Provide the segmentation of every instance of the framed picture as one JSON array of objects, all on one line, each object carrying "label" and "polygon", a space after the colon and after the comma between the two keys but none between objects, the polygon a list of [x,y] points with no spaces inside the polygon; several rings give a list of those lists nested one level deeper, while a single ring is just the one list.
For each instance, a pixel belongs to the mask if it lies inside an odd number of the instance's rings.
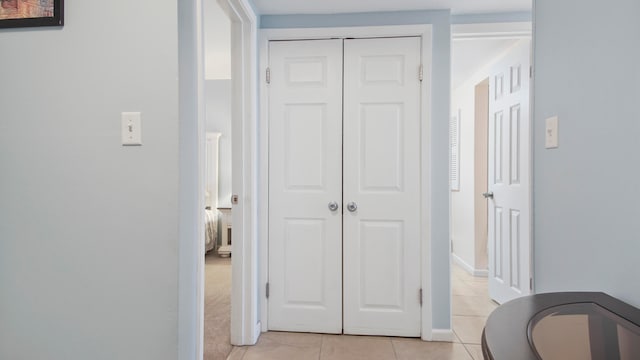
[{"label": "framed picture", "polygon": [[64,0],[0,0],[0,28],[36,27],[43,26],[62,26],[64,22],[63,19],[63,4]]}]

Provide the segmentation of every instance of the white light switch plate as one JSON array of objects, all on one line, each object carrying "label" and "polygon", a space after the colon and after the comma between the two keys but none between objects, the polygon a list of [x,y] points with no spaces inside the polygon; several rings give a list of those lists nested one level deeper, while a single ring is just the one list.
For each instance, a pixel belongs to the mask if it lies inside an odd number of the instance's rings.
[{"label": "white light switch plate", "polygon": [[122,145],[142,145],[141,136],[141,112],[122,112],[121,116],[122,126]]},{"label": "white light switch plate", "polygon": [[545,148],[549,149],[558,147],[558,117],[554,116],[546,119],[545,128]]}]

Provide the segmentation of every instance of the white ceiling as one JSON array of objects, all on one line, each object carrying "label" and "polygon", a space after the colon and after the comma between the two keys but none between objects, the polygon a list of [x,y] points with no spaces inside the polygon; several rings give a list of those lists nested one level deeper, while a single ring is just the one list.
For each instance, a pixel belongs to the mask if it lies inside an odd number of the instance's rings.
[{"label": "white ceiling", "polygon": [[[532,0],[321,0],[253,0],[263,14],[340,13],[345,12],[388,11],[424,9],[451,8],[453,13],[464,14],[515,11],[530,11]],[[219,7],[215,0],[207,0],[204,7],[205,17],[206,79],[230,79],[230,45],[229,20]],[[513,45],[516,40],[500,39],[482,39],[470,41],[453,41],[451,62],[452,70],[452,77],[451,82],[453,90],[500,54]]]},{"label": "white ceiling", "polygon": [[501,54],[514,45],[519,40],[515,39],[479,39],[475,40],[453,41],[451,51],[451,89],[455,90],[474,74],[494,60]]},{"label": "white ceiling", "polygon": [[261,14],[327,14],[361,12],[401,11],[422,10],[451,9],[452,14],[470,14],[525,11],[530,11],[532,7],[532,0],[253,0],[256,6]]}]

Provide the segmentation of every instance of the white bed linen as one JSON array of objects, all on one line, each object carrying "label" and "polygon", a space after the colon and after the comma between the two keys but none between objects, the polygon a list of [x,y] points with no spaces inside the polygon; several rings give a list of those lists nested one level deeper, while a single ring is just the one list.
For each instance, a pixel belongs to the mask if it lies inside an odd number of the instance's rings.
[{"label": "white bed linen", "polygon": [[217,229],[218,211],[206,209],[205,212],[205,253],[215,249],[217,242]]}]

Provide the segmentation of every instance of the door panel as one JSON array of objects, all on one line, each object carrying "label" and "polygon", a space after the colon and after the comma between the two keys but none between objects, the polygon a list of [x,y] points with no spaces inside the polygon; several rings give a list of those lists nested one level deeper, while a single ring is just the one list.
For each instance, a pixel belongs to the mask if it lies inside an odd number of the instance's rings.
[{"label": "door panel", "polygon": [[271,89],[269,104],[269,329],[276,330],[342,333],[342,211],[332,211],[327,207],[330,202],[342,203],[342,40],[337,40],[270,42]]},{"label": "door panel", "polygon": [[520,296],[528,295],[531,291],[529,283],[530,275],[530,190],[529,90],[530,40],[521,40],[492,68],[490,81],[489,124],[489,191],[493,193],[493,198],[489,200],[489,295],[500,304]]},{"label": "door panel", "polygon": [[420,62],[420,38],[392,38],[388,39],[350,39],[344,41],[344,182],[343,187],[345,207],[352,202],[358,205],[355,211],[344,210],[344,332],[350,334],[413,336],[420,335],[420,170],[420,83],[418,77]]}]

